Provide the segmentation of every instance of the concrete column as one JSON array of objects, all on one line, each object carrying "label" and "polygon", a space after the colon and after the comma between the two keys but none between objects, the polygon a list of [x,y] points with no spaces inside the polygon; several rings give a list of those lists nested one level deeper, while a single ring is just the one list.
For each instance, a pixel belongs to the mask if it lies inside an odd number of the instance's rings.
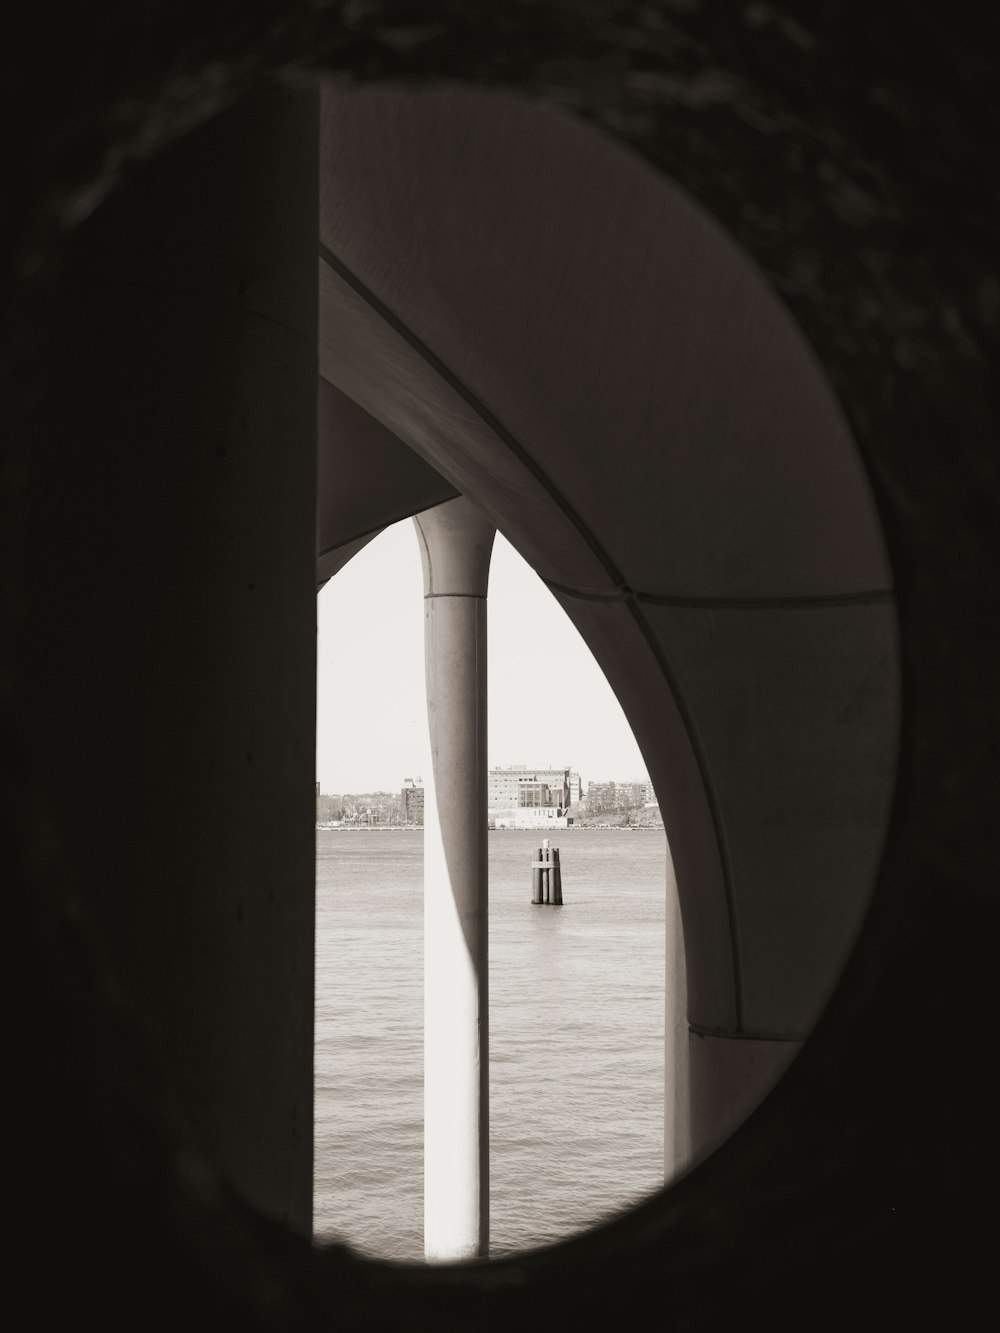
[{"label": "concrete column", "polygon": [[665,975],[664,1075],[664,1181],[668,1184],[687,1168],[691,1153],[689,1117],[690,1103],[685,949],[675,873],[668,844],[667,853]]},{"label": "concrete column", "polygon": [[489,1244],[488,1035],[486,591],[495,530],[487,518],[468,500],[460,496],[416,517],[425,581],[425,653],[431,772],[425,787],[424,886],[425,903],[424,1240],[428,1262],[486,1257]]},{"label": "concrete column", "polygon": [[[314,923],[315,549],[318,118],[314,92],[279,88],[257,93],[135,170],[81,228],[54,300],[46,347],[42,425],[26,478],[32,530],[22,676],[38,808],[51,811],[52,841],[130,1022],[137,1025],[176,1107],[180,1134],[253,1205],[307,1235],[311,1231]],[[93,1136],[66,1155],[101,1161]],[[84,1133],[68,1107],[61,1134]]]}]

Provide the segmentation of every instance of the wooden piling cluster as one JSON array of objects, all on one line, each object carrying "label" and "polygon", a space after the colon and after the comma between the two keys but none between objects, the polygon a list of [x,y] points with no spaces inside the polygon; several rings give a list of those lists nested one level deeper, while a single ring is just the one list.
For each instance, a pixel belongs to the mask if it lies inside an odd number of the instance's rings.
[{"label": "wooden piling cluster", "polygon": [[537,905],[563,905],[561,876],[560,855],[559,849],[550,846],[549,840],[545,839],[537,852],[536,858],[532,863],[532,892],[531,903]]}]

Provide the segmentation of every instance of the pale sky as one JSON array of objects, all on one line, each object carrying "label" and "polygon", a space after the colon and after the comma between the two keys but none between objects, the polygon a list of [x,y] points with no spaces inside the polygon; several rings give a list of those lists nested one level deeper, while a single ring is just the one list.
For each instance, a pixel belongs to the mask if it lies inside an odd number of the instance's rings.
[{"label": "pale sky", "polygon": [[[358,554],[318,595],[317,720],[317,776],[324,794],[400,789],[404,777],[421,778],[428,770],[423,663],[423,589],[419,548],[411,519],[386,530]],[[488,641],[489,765],[571,766],[585,781],[646,781],[646,768],[619,703],[581,637],[550,593],[510,544],[498,533],[494,547],[489,584]],[[531,631],[545,625],[544,652]]]}]

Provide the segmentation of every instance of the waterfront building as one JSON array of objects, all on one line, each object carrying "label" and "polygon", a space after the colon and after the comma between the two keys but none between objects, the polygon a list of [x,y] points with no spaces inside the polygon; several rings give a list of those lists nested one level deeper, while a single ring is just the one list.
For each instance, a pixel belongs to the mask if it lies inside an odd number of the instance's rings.
[{"label": "waterfront building", "polygon": [[[573,823],[572,811],[581,804],[581,775],[570,769],[542,769],[519,765],[488,770],[488,827],[501,829],[510,828],[565,828]],[[422,824],[424,812],[424,788],[420,779],[405,778],[401,792],[401,816],[404,823]]]},{"label": "waterfront building", "polygon": [[422,825],[424,818],[424,787],[420,778],[414,779],[407,777],[403,781],[400,799],[400,815],[402,824]]},{"label": "waterfront building", "polygon": [[652,783],[647,780],[635,782],[618,782],[612,781],[591,783],[588,789],[586,801],[588,811],[591,815],[598,814],[623,813],[630,810],[637,810],[649,805],[657,805],[657,797]]},{"label": "waterfront building", "polygon": [[530,808],[511,807],[490,809],[488,819],[489,827],[495,829],[565,829],[574,822],[560,807],[553,805],[546,805]]},{"label": "waterfront building", "polygon": [[569,768],[530,768],[524,764],[493,768],[488,773],[488,821],[491,828],[565,828],[574,821],[570,811],[580,803],[581,780],[579,774]]},{"label": "waterfront building", "polygon": [[560,807],[564,813],[581,802],[581,781],[579,773],[569,768],[530,768],[524,764],[490,768],[488,775],[488,806],[491,813],[508,809],[525,810],[551,805]]}]

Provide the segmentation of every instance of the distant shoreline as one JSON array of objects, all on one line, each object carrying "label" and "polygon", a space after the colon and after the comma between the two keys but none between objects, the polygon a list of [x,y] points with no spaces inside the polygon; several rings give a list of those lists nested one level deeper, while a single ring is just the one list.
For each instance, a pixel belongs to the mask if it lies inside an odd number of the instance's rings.
[{"label": "distant shoreline", "polygon": [[[556,834],[598,831],[624,833],[664,833],[663,825],[630,825],[588,824],[576,825],[549,831],[542,829],[518,829],[504,828],[487,830],[491,833],[532,833],[551,837]],[[423,832],[424,825],[341,825],[315,824],[315,831],[320,832],[353,833],[378,833]]]}]

